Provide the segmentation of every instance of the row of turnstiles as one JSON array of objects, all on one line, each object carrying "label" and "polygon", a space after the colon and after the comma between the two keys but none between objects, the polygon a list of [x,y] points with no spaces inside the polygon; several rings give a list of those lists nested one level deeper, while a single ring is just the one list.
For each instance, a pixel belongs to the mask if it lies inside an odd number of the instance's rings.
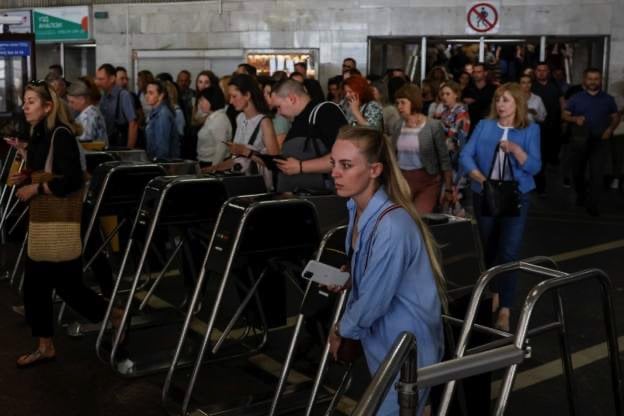
[{"label": "row of turnstiles", "polygon": [[[351,365],[330,363],[326,338],[328,328],[338,320],[347,295],[328,294],[313,283],[300,278],[301,271],[310,258],[339,267],[348,262],[344,250],[347,218],[346,201],[338,196],[305,190],[290,194],[267,193],[262,177],[231,174],[201,174],[196,162],[184,161],[159,163],[146,160],[140,151],[86,152],[90,177],[83,207],[84,268],[97,278],[104,296],[110,299],[104,324],[92,325],[72,320],[62,304],[58,317],[72,335],[97,333],[96,354],[119,375],[129,378],[165,373],[161,401],[170,414],[244,414],[273,415],[302,410],[307,414],[328,413],[340,407],[340,399],[351,382]],[[426,218],[442,250],[450,292],[462,293],[470,289],[482,269],[481,252],[472,224],[467,220],[443,215]],[[0,197],[2,241],[18,241],[18,259],[9,269],[11,283],[19,281],[20,263],[24,256],[27,206],[20,206],[11,187],[4,185]],[[216,374],[236,361],[269,372],[271,376],[239,377],[232,385],[240,397],[212,389],[227,382]],[[302,350],[309,352],[316,347],[317,355],[311,359],[313,374],[292,370]],[[108,324],[113,308],[123,309],[122,323],[117,330]],[[0,179],[5,183],[13,155],[8,154]],[[101,282],[112,279],[112,288]],[[273,370],[266,370],[267,363],[273,364]]]}]

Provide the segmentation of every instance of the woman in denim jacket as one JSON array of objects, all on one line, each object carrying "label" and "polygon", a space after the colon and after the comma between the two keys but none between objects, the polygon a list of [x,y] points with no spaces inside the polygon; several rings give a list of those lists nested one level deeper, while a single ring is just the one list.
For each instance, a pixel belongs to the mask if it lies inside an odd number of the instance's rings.
[{"label": "woman in denim jacket", "polygon": [[174,113],[170,106],[167,90],[163,84],[159,81],[152,81],[147,84],[145,97],[146,101],[152,108],[147,121],[146,132],[146,153],[150,159],[167,160],[175,159],[180,157],[180,140],[177,129]]}]

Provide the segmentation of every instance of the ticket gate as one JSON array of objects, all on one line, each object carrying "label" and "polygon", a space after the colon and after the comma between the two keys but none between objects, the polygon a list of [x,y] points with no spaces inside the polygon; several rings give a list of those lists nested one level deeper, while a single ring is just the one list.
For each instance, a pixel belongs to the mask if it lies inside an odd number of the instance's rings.
[{"label": "ticket gate", "polygon": [[[116,161],[103,163],[95,169],[87,192],[83,209],[88,217],[87,227],[83,239],[83,247],[87,246],[94,232],[97,219],[104,216],[119,216],[119,225],[105,238],[105,242],[100,246],[101,250],[117,233],[122,225],[130,219],[134,217],[144,188],[150,180],[158,176],[167,175],[165,170],[161,165],[150,163],[137,163]],[[98,249],[95,254],[100,254]]]},{"label": "ticket gate", "polygon": [[[157,329],[160,335],[164,332],[177,335],[188,301],[195,287],[196,276],[193,258],[198,257],[206,251],[200,247],[203,236],[210,236],[222,205],[228,198],[239,195],[261,194],[267,191],[262,176],[218,175],[186,175],[182,176],[161,176],[150,181],[146,187],[131,231],[105,319],[107,321],[115,304],[122,301],[125,305],[121,325],[122,331],[115,331],[111,346],[105,340],[106,327],[101,326],[96,345],[97,354],[103,360],[111,363],[115,371],[125,376],[134,377],[165,370],[169,367],[171,351],[162,343],[162,335],[158,336],[161,343],[154,345],[152,351],[130,354],[129,342],[122,346],[122,336],[127,340],[132,340],[137,332]],[[164,262],[155,279],[144,278],[151,255],[157,247],[167,249],[163,239],[173,243],[168,256],[161,252],[157,254]],[[165,276],[180,253],[184,254],[180,262],[187,268],[183,287],[179,284],[172,286]],[[128,257],[139,242],[139,263],[135,269],[125,300],[121,300],[123,277],[131,269],[128,264]],[[167,286],[158,297],[153,293],[162,285]],[[180,300],[171,294],[175,292],[185,294]],[[142,279],[146,282],[140,285]]]},{"label": "ticket gate", "polygon": [[112,162],[117,160],[114,155],[108,152],[102,151],[86,151],[85,154],[86,166],[86,170],[89,175],[93,175],[93,174],[98,166],[106,162]]},{"label": "ticket gate", "polygon": [[[200,399],[207,392],[196,392],[199,387],[203,390],[209,389],[208,384],[199,381],[199,373],[205,363],[245,356],[253,360],[258,349],[266,344],[269,337],[269,327],[276,331],[284,322],[279,319],[287,310],[286,282],[293,282],[293,290],[299,299],[305,290],[296,275],[313,255],[320,241],[319,221],[326,214],[317,211],[317,204],[330,203],[329,197],[338,199],[342,208],[342,223],[346,223],[346,209],[343,201],[334,196],[308,197],[280,194],[233,198],[223,205],[204,260],[202,269],[163,389],[163,403],[171,414],[186,414],[194,409],[205,414],[235,412],[252,409],[264,415],[272,402],[273,390],[266,390],[255,398],[246,397],[242,402],[214,405]],[[198,318],[192,311],[199,302],[210,307],[205,325],[199,332],[193,322]],[[181,359],[189,344],[199,340],[200,345],[189,371],[183,369],[188,364]],[[204,284],[208,290],[202,291]],[[306,403],[300,401],[299,407]]]}]

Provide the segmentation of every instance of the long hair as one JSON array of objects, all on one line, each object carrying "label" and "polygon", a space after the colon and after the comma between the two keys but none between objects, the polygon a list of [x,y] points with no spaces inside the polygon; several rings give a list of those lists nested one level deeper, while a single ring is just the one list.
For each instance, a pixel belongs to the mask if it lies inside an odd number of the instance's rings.
[{"label": "long hair", "polygon": [[208,70],[203,70],[197,74],[195,82],[195,89],[197,94],[199,92],[198,85],[198,81],[201,76],[205,76],[209,78],[211,87],[212,86],[217,86],[219,83],[219,79],[212,71]]},{"label": "long hair", "polygon": [[75,122],[65,103],[60,100],[52,88],[43,82],[39,84],[28,84],[23,92],[32,91],[41,99],[42,103],[49,103],[52,105],[52,109],[46,118],[46,130],[53,131],[58,124],[62,124],[68,127],[75,136],[79,136],[83,131],[82,126]]},{"label": "long hair", "polygon": [[494,119],[498,119],[498,115],[496,107],[496,104],[506,91],[512,96],[516,105],[514,120],[513,124],[514,128],[521,129],[525,128],[529,125],[527,101],[524,93],[520,85],[514,82],[506,83],[497,88],[494,95],[491,106],[489,118]]},{"label": "long hair", "polygon": [[446,284],[440,259],[440,250],[428,228],[417,211],[412,201],[410,188],[399,167],[390,139],[378,130],[366,127],[355,127],[348,126],[341,128],[337,136],[337,140],[347,140],[355,143],[370,163],[382,163],[383,171],[379,178],[380,185],[383,185],[391,201],[405,209],[415,222],[422,236],[431,265],[440,300],[445,311],[447,311]]},{"label": "long hair", "polygon": [[268,115],[270,114],[270,110],[257,81],[256,78],[246,74],[238,74],[231,79],[228,85],[236,87],[242,94],[249,94],[251,101],[258,112],[262,114]]}]

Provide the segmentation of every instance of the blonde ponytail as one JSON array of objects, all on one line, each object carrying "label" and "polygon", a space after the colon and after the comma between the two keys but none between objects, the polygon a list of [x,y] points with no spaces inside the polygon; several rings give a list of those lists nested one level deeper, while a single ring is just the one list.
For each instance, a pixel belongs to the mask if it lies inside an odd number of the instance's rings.
[{"label": "blonde ponytail", "polygon": [[411,191],[408,184],[400,170],[390,138],[377,130],[366,127],[343,127],[338,134],[338,139],[348,140],[357,143],[360,148],[370,163],[382,163],[383,171],[380,177],[380,181],[391,201],[395,203],[407,211],[417,225],[422,236],[431,265],[437,289],[444,312],[448,312],[448,304],[446,294],[446,282],[444,277],[439,246],[428,228],[417,211],[411,197]]}]

